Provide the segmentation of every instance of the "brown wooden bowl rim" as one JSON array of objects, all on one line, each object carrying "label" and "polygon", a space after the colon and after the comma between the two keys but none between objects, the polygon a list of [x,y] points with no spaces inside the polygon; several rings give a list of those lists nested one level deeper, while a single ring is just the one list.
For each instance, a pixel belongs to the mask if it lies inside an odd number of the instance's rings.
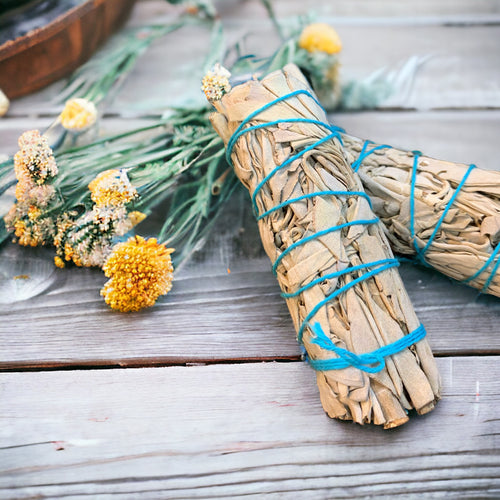
[{"label": "brown wooden bowl rim", "polygon": [[0,61],[10,57],[49,38],[56,33],[65,29],[79,18],[107,0],[86,0],[85,2],[72,8],[58,16],[53,21],[42,27],[30,31],[24,35],[13,40],[9,40],[0,46]]}]

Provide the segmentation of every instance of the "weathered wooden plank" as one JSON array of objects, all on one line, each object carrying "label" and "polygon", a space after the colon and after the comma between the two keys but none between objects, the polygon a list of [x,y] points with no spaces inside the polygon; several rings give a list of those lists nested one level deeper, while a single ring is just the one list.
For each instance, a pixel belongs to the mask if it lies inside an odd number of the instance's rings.
[{"label": "weathered wooden plank", "polygon": [[[4,320],[0,325],[0,363],[3,368],[38,366],[83,365],[140,365],[235,359],[267,359],[297,357],[299,353],[290,319],[267,260],[264,256],[246,195],[240,195],[219,225],[223,229],[214,235],[200,255],[188,266],[177,274],[173,291],[152,310],[132,315],[121,315],[108,310],[98,293],[105,279],[99,271],[77,269],[57,270],[51,265],[52,253],[11,247],[1,250],[0,266],[12,276],[30,274],[30,280],[13,280],[4,292],[0,312]],[[499,111],[478,112],[380,113],[341,114],[334,116],[336,122],[353,133],[396,145],[414,148],[452,160],[476,163],[489,168],[496,168],[496,138],[500,130]],[[500,306],[498,298],[483,296],[478,298],[474,290],[454,283],[432,271],[406,265],[402,269],[403,276],[420,318],[427,328],[433,346],[437,354],[499,352],[500,338],[496,335]],[[9,151],[11,142],[28,126],[44,127],[48,122],[47,117],[33,121],[23,118],[0,121],[0,152]],[[110,119],[103,121],[103,131],[118,131],[140,122]],[[39,259],[33,269],[31,258]]]},{"label": "weathered wooden plank", "polygon": [[[228,211],[228,219],[221,225],[226,231],[215,235],[198,259],[178,274],[174,291],[152,310],[134,315],[119,315],[108,310],[97,293],[105,279],[98,271],[78,270],[55,270],[51,265],[51,252],[44,253],[31,276],[33,281],[15,280],[15,294],[8,292],[8,301],[36,294],[33,299],[0,305],[0,310],[6,320],[0,328],[0,340],[4,346],[2,367],[77,364],[131,364],[185,362],[200,360],[295,357],[299,355],[290,319],[266,259],[261,257],[261,246],[250,212],[247,197],[242,196],[239,210]],[[453,283],[431,271],[404,265],[402,272],[420,318],[427,327],[436,353],[497,352],[500,346],[496,330],[500,305],[498,299],[491,297],[478,298],[475,291]],[[438,153],[453,160],[475,161],[475,155],[482,155],[493,169],[495,141],[489,134],[498,133],[498,112],[440,113],[341,114],[335,117],[338,123],[354,133],[391,143]],[[2,263],[9,269],[16,263],[15,275],[26,274],[33,249],[12,249],[2,251]],[[104,120],[104,128],[116,130],[125,126],[122,120]],[[14,120],[17,126],[6,129],[18,134],[27,120]],[[467,129],[475,139],[463,145],[462,135]]]},{"label": "weathered wooden plank", "polygon": [[84,498],[243,498],[298,498],[384,498],[389,495],[404,498],[495,498],[500,494],[499,421],[496,414],[499,395],[499,365],[495,358],[451,358],[438,360],[444,383],[444,397],[432,414],[413,418],[404,427],[389,431],[329,420],[322,411],[312,370],[303,363],[274,363],[138,369],[0,374],[2,425],[0,429],[0,496],[6,500],[40,497],[79,499]]},{"label": "weathered wooden plank", "polygon": [[[299,354],[292,323],[267,259],[263,255],[248,201],[245,197],[245,204],[241,210],[229,210],[221,225],[226,228],[225,232],[213,235],[200,257],[178,272],[173,290],[151,309],[131,314],[122,314],[110,311],[99,296],[99,290],[106,279],[100,271],[85,269],[54,269],[49,262],[50,252],[35,252],[31,249],[9,246],[3,250],[1,264],[5,273],[10,272],[12,276],[28,274],[29,279],[12,279],[0,297],[0,346],[0,367],[4,369],[17,367],[99,365],[139,365],[246,359],[298,358]],[[455,283],[432,271],[402,264],[402,275],[417,312],[429,333],[430,340],[436,354],[500,352],[500,338],[496,334],[500,308],[500,302],[496,297],[478,296],[475,290]],[[230,228],[247,227],[242,233]],[[39,260],[33,265],[32,256],[36,253]]]},{"label": "weathered wooden plank", "polygon": [[[445,0],[434,1],[430,0],[419,1],[417,0],[401,2],[397,0],[379,0],[375,3],[369,0],[337,0],[333,3],[315,0],[305,3],[300,0],[271,0],[277,16],[288,17],[303,14],[305,6],[316,12],[321,18],[325,16],[368,18],[412,18],[415,23],[421,17],[429,17],[434,16],[448,19],[460,16],[473,19],[481,15],[495,18],[500,12],[500,2],[496,0],[479,0],[472,3],[466,0],[459,0],[455,1]],[[219,11],[224,15],[241,16],[245,18],[258,18],[264,15],[261,1],[251,1],[217,0],[215,3]],[[141,11],[146,12],[154,7],[155,0],[142,0],[137,9],[137,14]]]},{"label": "weathered wooden plank", "polygon": [[[409,150],[419,149],[430,156],[456,162],[473,163],[482,168],[493,170],[500,169],[496,152],[496,142],[500,134],[500,111],[496,110],[480,111],[397,111],[346,113],[336,113],[330,114],[331,121],[345,129],[349,134]],[[13,154],[17,149],[17,139],[23,131],[30,129],[44,130],[51,122],[51,117],[21,117],[0,119],[0,154]],[[131,119],[107,118],[100,121],[100,135],[104,136],[140,127],[152,122],[148,119]]]},{"label": "weathered wooden plank", "polygon": [[[372,18],[370,12],[378,6],[369,7],[364,21],[360,23],[359,17],[345,18],[320,17],[336,26],[343,41],[342,72],[344,79],[367,76],[370,72],[383,66],[395,67],[412,55],[433,56],[419,71],[410,95],[398,95],[388,101],[383,106],[407,108],[471,108],[500,106],[500,88],[498,84],[500,57],[496,41],[500,36],[499,16],[486,18],[484,25],[467,26],[459,25],[445,26],[429,22],[409,26],[407,22],[373,23],[365,20]],[[134,112],[143,113],[164,108],[169,105],[204,100],[199,88],[204,71],[203,66],[210,35],[206,29],[199,27],[186,27],[157,41],[148,49],[147,57],[142,57],[121,90],[110,110],[114,113]],[[222,15],[227,39],[230,44],[247,32],[246,52],[266,56],[278,47],[279,41],[270,21],[264,18],[262,5],[254,5],[250,8],[256,15],[246,16],[246,9],[239,4]],[[54,112],[54,106],[49,102],[61,89],[63,82],[58,83],[39,93],[14,101],[10,112],[12,115]],[[156,7],[147,11],[151,16],[137,16],[145,22],[162,20]],[[294,2],[295,8],[303,13],[325,3],[307,4],[307,9],[299,2]],[[288,11],[284,1],[277,7],[278,15],[290,16],[295,10]],[[487,16],[495,16],[495,5],[499,2],[493,2],[486,10]],[[398,10],[389,2],[388,12]],[[360,40],[369,41],[369,50]],[[410,18],[410,13],[406,5],[403,9]],[[454,10],[450,2],[445,9]],[[164,13],[172,12],[167,5]],[[468,21],[461,18],[460,23]],[[426,12],[426,6],[420,12]],[[488,25],[488,19],[494,24]]]}]

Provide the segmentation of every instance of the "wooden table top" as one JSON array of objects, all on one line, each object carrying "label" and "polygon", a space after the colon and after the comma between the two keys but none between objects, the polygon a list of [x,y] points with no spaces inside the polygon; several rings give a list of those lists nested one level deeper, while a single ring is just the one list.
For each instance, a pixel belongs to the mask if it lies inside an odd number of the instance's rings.
[{"label": "wooden table top", "polygon": [[[31,278],[31,286],[0,291],[0,499],[54,498],[175,499],[198,498],[443,498],[500,498],[500,420],[495,413],[500,397],[500,300],[457,284],[429,269],[403,263],[401,273],[436,356],[443,380],[443,398],[431,414],[412,417],[406,425],[390,431],[328,419],[321,406],[313,370],[301,360],[292,322],[260,242],[247,193],[238,191],[202,250],[175,274],[174,288],[150,310],[122,315],[109,310],[98,293],[105,280],[101,270],[54,268],[50,251],[6,245],[0,249],[0,270],[14,267]],[[333,114],[332,120],[354,135],[493,170],[499,169],[500,105],[500,1],[446,1],[338,0],[332,3],[276,0],[275,7],[279,17],[293,16],[315,6],[319,18],[335,26],[343,41],[343,72],[358,77],[384,65],[396,65],[411,55],[432,55],[420,69],[409,97],[389,102],[377,111]],[[173,103],[199,97],[199,71],[209,34],[194,26],[168,35],[156,42],[140,60],[101,120],[101,135],[124,130],[151,119],[154,109],[157,113]],[[8,116],[0,120],[0,154],[15,153],[17,137],[26,129],[44,129],[58,112],[49,102],[64,84],[60,82],[12,103]],[[230,41],[247,31],[256,48],[269,51],[279,43],[259,1],[216,2]],[[172,7],[160,0],[150,0],[137,3],[129,24],[170,18]]]}]

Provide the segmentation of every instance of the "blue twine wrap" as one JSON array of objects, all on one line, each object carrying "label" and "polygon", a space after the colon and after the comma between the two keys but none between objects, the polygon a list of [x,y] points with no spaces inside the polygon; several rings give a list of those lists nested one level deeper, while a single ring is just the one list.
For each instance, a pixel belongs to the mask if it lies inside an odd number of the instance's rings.
[{"label": "blue twine wrap", "polygon": [[[339,357],[325,360],[316,360],[308,359],[310,365],[317,370],[337,370],[352,366],[368,373],[376,373],[385,367],[385,357],[393,355],[399,352],[422,339],[426,333],[422,325],[409,334],[394,342],[369,353],[359,355],[338,347],[324,334],[319,323],[313,325],[309,323],[322,307],[341,294],[365,280],[381,272],[400,265],[396,258],[388,258],[365,264],[348,267],[342,270],[321,276],[293,291],[281,293],[284,298],[291,298],[326,280],[340,277],[347,274],[365,271],[356,278],[330,293],[307,314],[299,328],[297,338],[299,344],[303,345],[303,335],[305,328],[309,327],[314,335],[312,342],[335,354]],[[288,166],[305,154],[330,140],[337,139],[342,143],[341,128],[317,120],[304,118],[293,118],[277,120],[245,127],[253,119],[276,104],[300,95],[308,96],[320,107],[322,106],[311,93],[305,90],[297,90],[273,100],[248,115],[237,128],[228,141],[226,155],[227,163],[232,164],[231,156],[234,147],[240,137],[251,131],[278,125],[282,123],[311,123],[324,128],[330,133],[298,152],[276,167],[257,184],[252,195],[252,206],[257,220],[261,220],[280,209],[297,202],[319,196],[357,196],[366,200],[371,208],[371,202],[366,193],[359,191],[336,191],[330,190],[318,191],[286,200],[260,214],[257,205],[257,196],[266,183],[280,170]],[[325,229],[303,238],[293,243],[280,254],[273,264],[273,270],[275,274],[283,258],[299,246],[336,231],[356,225],[367,225],[377,223],[379,218],[362,220],[354,220]],[[391,146],[381,145],[367,151],[367,141],[353,167],[356,172],[363,160],[374,151]]]},{"label": "blue twine wrap", "polygon": [[418,164],[421,154],[419,151],[414,151],[414,159],[412,171],[410,202],[410,229],[413,245],[416,252],[417,258],[421,263],[426,264],[425,255],[427,251],[432,244],[448,212],[455,201],[471,172],[477,166],[471,164],[467,170],[452,196],[446,205],[444,210],[435,226],[431,235],[424,247],[419,247],[416,240],[415,225],[415,190],[418,168]]},{"label": "blue twine wrap", "polygon": [[385,358],[395,354],[423,339],[426,334],[425,328],[421,325],[412,332],[396,341],[371,352],[358,355],[352,352],[335,345],[330,338],[325,335],[319,323],[309,326],[315,335],[310,342],[315,344],[326,350],[334,352],[340,357],[329,359],[308,359],[309,363],[314,369],[323,371],[347,368],[347,367],[352,366],[368,373],[376,373],[382,370],[385,366]]},{"label": "blue twine wrap", "polygon": [[[468,283],[472,281],[481,275],[490,265],[497,258],[500,251],[500,242],[495,248],[491,255],[482,267],[471,276],[463,280],[463,283]],[[494,277],[500,265],[500,258],[494,265],[491,271],[489,276],[485,282],[482,289],[481,288],[481,293],[485,293]]]},{"label": "blue twine wrap", "polygon": [[[416,240],[415,225],[415,191],[419,160],[422,154],[420,151],[413,151],[414,157],[411,180],[410,203],[410,230],[412,243],[416,253],[416,257],[419,262],[425,266],[430,267],[425,258],[426,253],[432,244],[448,212],[454,203],[464,185],[473,169],[478,167],[474,164],[470,164],[452,196],[445,207],[428,241],[423,247],[419,247]],[[491,271],[482,288],[480,293],[486,293],[500,266],[500,260],[499,256],[500,248],[499,242],[483,266],[468,278],[461,280],[462,283],[467,284],[479,277],[484,272],[493,264]],[[363,162],[369,155],[378,150],[392,147],[388,145],[379,145],[367,150],[368,145],[374,142],[366,140],[363,145],[358,158],[351,164],[356,173]]]},{"label": "blue twine wrap", "polygon": [[378,150],[385,149],[392,149],[392,147],[384,144],[376,146],[367,151],[368,144],[373,144],[373,142],[367,139],[364,143],[359,155],[357,159],[353,162],[351,166],[355,173],[358,171],[362,163],[367,157],[373,153]]}]

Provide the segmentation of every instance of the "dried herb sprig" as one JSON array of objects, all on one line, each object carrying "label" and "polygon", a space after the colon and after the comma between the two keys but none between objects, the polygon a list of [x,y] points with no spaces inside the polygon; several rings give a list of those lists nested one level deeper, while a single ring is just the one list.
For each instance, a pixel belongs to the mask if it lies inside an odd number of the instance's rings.
[{"label": "dried herb sprig", "polygon": [[197,243],[210,228],[212,220],[237,183],[232,176],[223,176],[228,167],[224,159],[222,142],[210,126],[207,117],[208,109],[176,110],[168,117],[155,123],[127,132],[104,138],[87,145],[68,150],[54,155],[59,171],[53,182],[54,189],[61,195],[51,209],[60,215],[76,213],[80,215],[93,210],[91,194],[87,187],[99,173],[115,169],[125,172],[139,194],[133,208],[148,215],[154,211],[166,213],[160,225],[155,231],[161,241],[178,248],[175,259],[177,265],[194,250]]},{"label": "dried herb sprig", "polygon": [[153,23],[138,27],[126,28],[111,38],[109,42],[90,59],[76,70],[69,78],[64,88],[54,97],[53,104],[62,104],[70,98],[85,98],[97,105],[104,100],[111,100],[140,57],[154,41],[185,26],[194,24],[205,26],[210,29],[218,30],[218,23],[216,10],[210,0],[187,1],[167,0],[171,4],[184,5],[184,9],[180,15],[171,21],[163,23]]}]

